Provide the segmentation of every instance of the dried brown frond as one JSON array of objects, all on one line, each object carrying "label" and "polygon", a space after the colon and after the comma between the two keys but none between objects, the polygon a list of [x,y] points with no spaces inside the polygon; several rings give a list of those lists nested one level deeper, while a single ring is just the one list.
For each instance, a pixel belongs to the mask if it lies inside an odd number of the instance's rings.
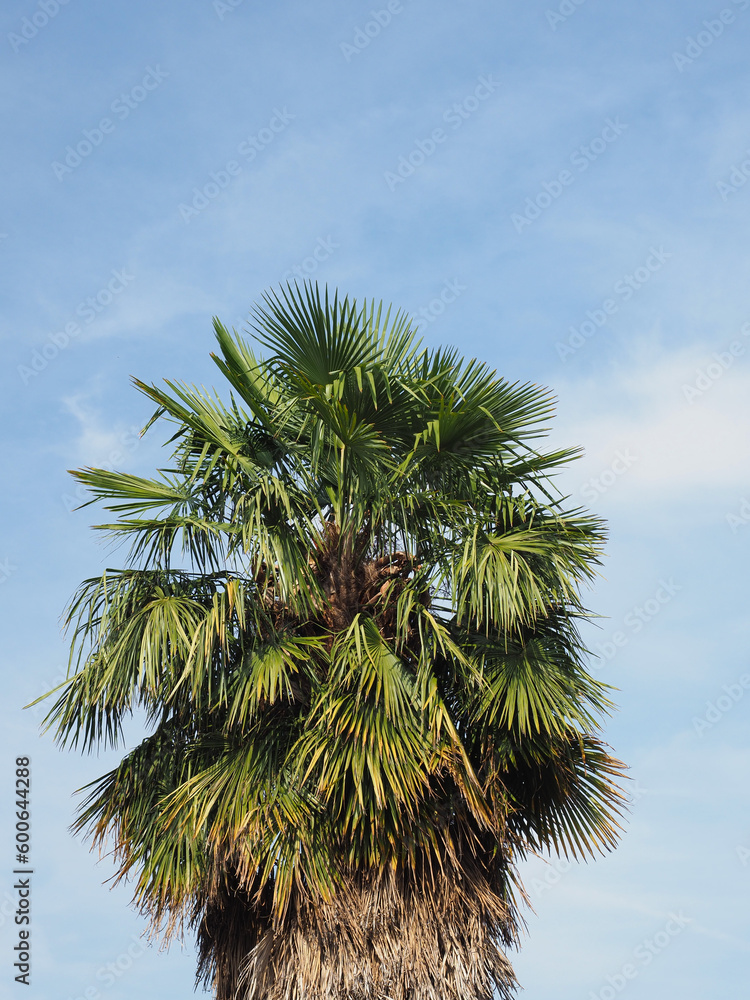
[{"label": "dried brown frond", "polygon": [[503,948],[518,942],[513,908],[492,883],[487,871],[476,859],[469,858],[459,867],[445,865],[437,878],[418,878],[402,869],[350,875],[330,902],[298,897],[281,922],[270,921],[270,908],[259,901],[251,903],[249,894],[235,886],[221,900],[216,896],[199,930],[202,979],[214,987],[216,1000],[455,1000],[490,1000],[495,994],[504,1000],[512,997],[517,982]]}]

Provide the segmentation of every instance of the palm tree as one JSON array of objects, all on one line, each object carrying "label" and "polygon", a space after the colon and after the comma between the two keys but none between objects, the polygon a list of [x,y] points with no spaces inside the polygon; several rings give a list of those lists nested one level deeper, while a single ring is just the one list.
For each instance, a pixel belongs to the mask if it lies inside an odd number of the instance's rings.
[{"label": "palm tree", "polygon": [[594,576],[604,536],[603,523],[580,510],[567,510],[548,477],[577,451],[539,452],[533,447],[553,409],[550,393],[534,385],[510,384],[478,361],[463,361],[454,350],[423,350],[404,315],[332,297],[310,284],[267,294],[252,316],[264,360],[215,320],[220,354],[213,359],[234,390],[226,404],[206,390],[168,382],[166,389],[135,383],[159,407],[152,418],[174,422],[172,465],[152,480],[93,468],[73,473],[117,519],[99,527],[130,546],[125,566],[83,583],[68,609],[72,637],[71,676],[46,719],[60,742],[88,749],[118,744],[125,715],[145,711],[150,735],[91,787],[74,828],[113,848],[120,878],[134,879],[136,903],[167,939],[188,925],[198,933],[198,978],[222,1000],[234,998],[448,1000],[513,996],[516,981],[505,951],[518,941],[524,893],[516,867],[529,853],[550,850],[579,858],[614,846],[622,797],[615,780],[622,767],[596,735],[599,718],[610,706],[605,687],[586,672],[577,621],[587,617],[578,590]]}]

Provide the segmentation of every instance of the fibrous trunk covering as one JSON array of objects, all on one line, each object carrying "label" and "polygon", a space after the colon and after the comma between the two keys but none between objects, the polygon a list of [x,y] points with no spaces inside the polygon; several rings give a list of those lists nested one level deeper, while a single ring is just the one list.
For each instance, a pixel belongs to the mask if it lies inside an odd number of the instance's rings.
[{"label": "fibrous trunk covering", "polygon": [[512,998],[516,979],[501,946],[513,943],[515,936],[506,905],[475,860],[460,870],[451,867],[421,881],[393,871],[354,876],[345,882],[330,902],[297,899],[281,922],[263,924],[244,891],[223,886],[226,894],[207,907],[199,935],[202,971],[207,983],[213,981],[217,1000],[451,1000]]}]

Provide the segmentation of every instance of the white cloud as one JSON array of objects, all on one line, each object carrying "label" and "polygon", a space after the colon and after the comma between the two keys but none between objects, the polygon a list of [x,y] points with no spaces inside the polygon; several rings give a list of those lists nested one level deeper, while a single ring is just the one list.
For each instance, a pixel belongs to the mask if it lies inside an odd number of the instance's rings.
[{"label": "white cloud", "polygon": [[[610,503],[642,506],[669,499],[689,503],[710,489],[730,496],[750,487],[750,422],[747,416],[747,400],[750,396],[750,339],[735,331],[721,347],[700,343],[674,351],[639,342],[622,365],[597,370],[596,375],[554,382],[560,400],[554,432],[555,441],[583,445],[586,454],[564,477],[574,496],[584,501],[586,484],[590,500],[595,495]],[[739,342],[743,354],[733,358],[727,348],[732,340]]]},{"label": "white cloud", "polygon": [[74,460],[82,465],[109,468],[120,467],[128,463],[129,458],[140,446],[139,427],[118,422],[107,426],[103,424],[99,411],[93,407],[90,401],[95,391],[63,397],[62,402],[65,410],[77,420],[79,427],[79,433],[73,445]]}]

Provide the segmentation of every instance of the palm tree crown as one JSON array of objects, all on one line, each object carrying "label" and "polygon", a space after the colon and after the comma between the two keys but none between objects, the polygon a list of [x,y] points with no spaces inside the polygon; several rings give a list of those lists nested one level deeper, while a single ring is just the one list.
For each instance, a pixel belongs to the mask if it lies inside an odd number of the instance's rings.
[{"label": "palm tree crown", "polygon": [[176,424],[171,465],[152,480],[93,468],[74,473],[117,519],[100,527],[130,544],[125,566],[83,583],[70,606],[73,671],[47,718],[61,743],[91,748],[117,744],[125,715],[145,709],[151,734],[90,788],[75,827],[113,845],[121,877],[133,877],[136,901],[167,937],[188,923],[198,931],[200,980],[213,987],[217,999],[382,998],[421,1000],[510,997],[516,983],[504,949],[517,941],[524,892],[515,868],[529,852],[551,850],[579,857],[614,846],[622,797],[614,781],[621,768],[595,734],[608,704],[605,687],[587,673],[576,621],[587,616],[578,591],[593,577],[604,537],[603,523],[581,510],[566,509],[548,477],[578,452],[535,450],[553,408],[550,393],[533,385],[510,384],[476,361],[463,361],[455,351],[422,349],[406,317],[337,298],[308,285],[267,294],[253,318],[265,357],[259,361],[244,341],[215,321],[219,369],[233,388],[228,403],[203,389],[168,382],[166,390],[135,382],[164,418]]}]

